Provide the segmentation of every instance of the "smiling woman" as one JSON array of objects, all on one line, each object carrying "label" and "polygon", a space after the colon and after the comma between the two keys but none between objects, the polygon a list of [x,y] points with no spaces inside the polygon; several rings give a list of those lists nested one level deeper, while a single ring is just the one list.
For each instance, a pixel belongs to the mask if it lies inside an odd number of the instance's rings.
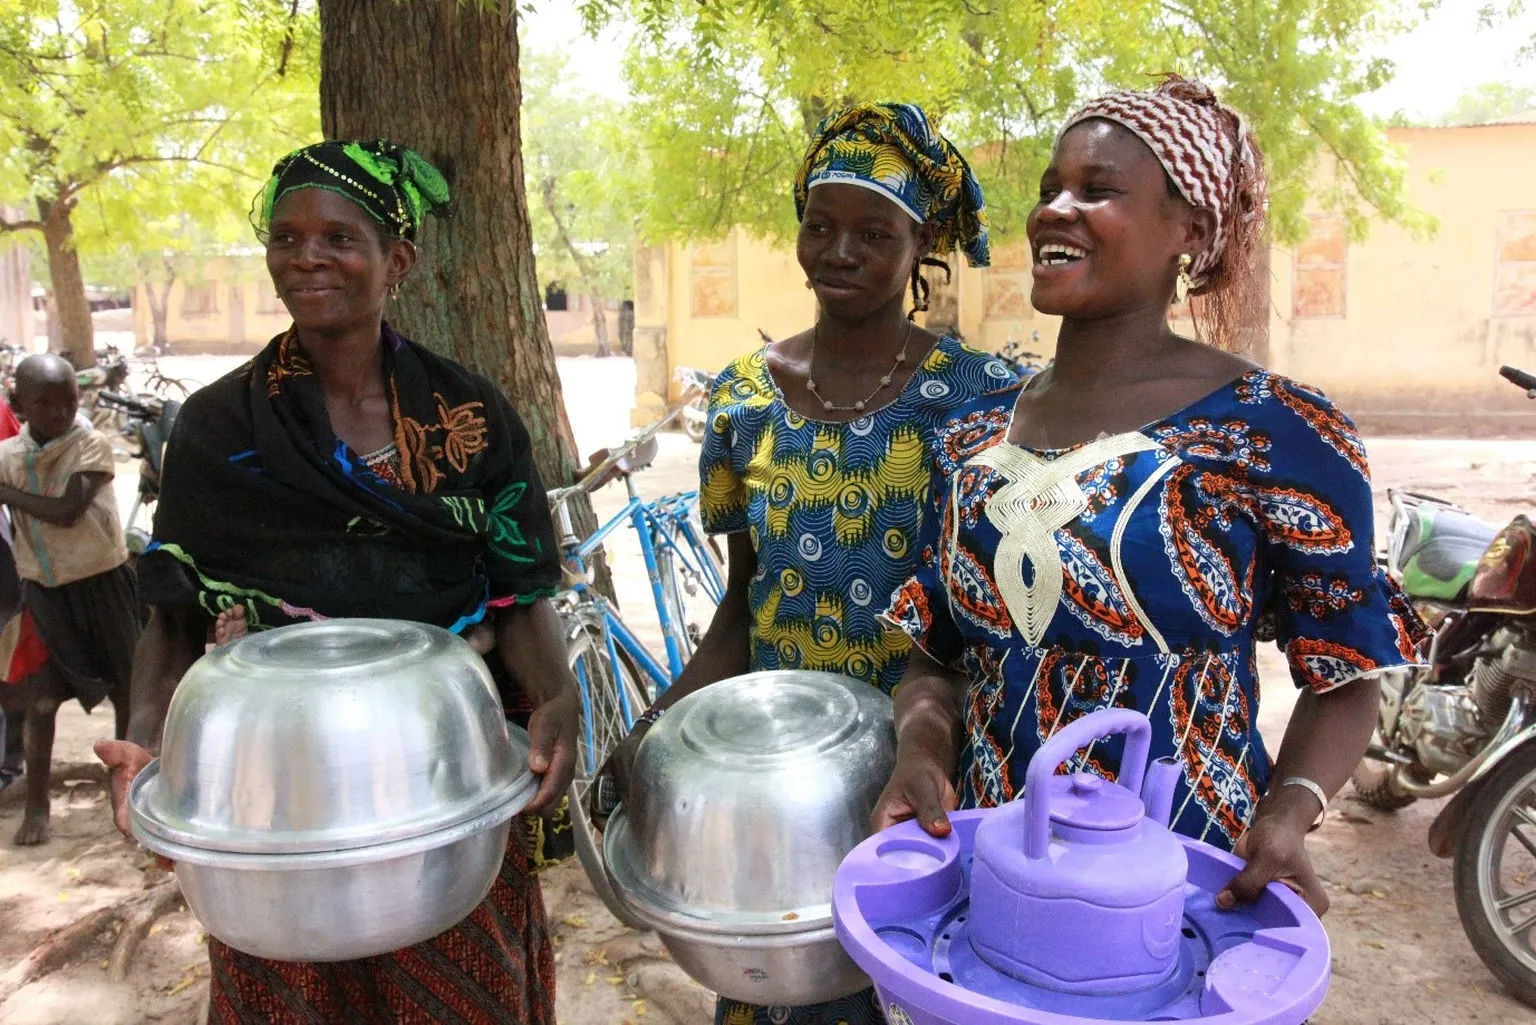
[{"label": "smiling woman", "polygon": [[[1154,757],[1171,757],[1180,768],[1172,825],[1182,834],[1244,855],[1249,865],[1217,899],[1223,908],[1252,899],[1271,881],[1294,887],[1321,913],[1329,900],[1305,852],[1304,836],[1366,750],[1379,702],[1373,675],[1414,661],[1423,625],[1374,561],[1372,502],[1364,448],[1347,417],[1316,390],[1267,372],[1229,351],[1254,313],[1255,251],[1264,226],[1263,160],[1241,117],[1204,86],[1172,77],[1154,91],[1110,93],[1070,118],[1059,137],[1027,226],[1035,255],[1033,306],[1062,318],[1056,361],[1016,395],[962,406],[938,431],[940,487],[925,522],[924,563],[898,593],[887,615],[916,645],[897,699],[898,766],[877,810],[877,826],[915,816],[932,835],[948,834],[948,809],[1002,804],[1018,797],[1032,756],[1063,726],[1103,707],[1135,708],[1151,720]],[[1255,649],[1265,622],[1272,624],[1303,694],[1274,763],[1260,735]],[[1170,305],[1185,293],[1204,297],[1206,344],[1177,335],[1169,323]],[[1117,739],[1076,751],[1069,767],[1115,779],[1123,748]]]},{"label": "smiling woman", "polygon": [[[926,525],[934,429],[957,405],[1017,387],[1002,361],[916,326],[913,317],[926,306],[925,266],[946,267],[934,258],[960,249],[975,266],[989,260],[983,193],[962,156],[917,107],[904,104],[869,104],[837,112],[818,127],[793,187],[801,222],[796,254],[820,308],[811,328],[733,362],[716,379],[701,462],[701,508],[708,531],[729,535],[729,577],[723,602],[689,666],[658,704],[663,707],[702,687],[752,670],[807,669],[840,673],[889,692],[901,676],[911,647],[904,635],[883,628],[876,614],[920,556],[914,540]],[[722,999],[716,1021],[728,1025],[866,1025],[882,1021],[872,989],[828,1003],[803,1007],[755,1007]],[[643,724],[613,757],[612,769],[627,786],[627,767],[646,728]]]},{"label": "smiling woman", "polygon": [[[517,414],[490,381],[399,336],[382,317],[390,295],[416,264],[414,238],[424,216],[446,206],[449,191],[441,176],[417,153],[382,141],[320,143],[284,157],[257,201],[254,218],[275,288],[294,322],[251,362],[187,399],[168,446],[153,542],[138,563],[142,593],[154,612],[135,660],[129,740],[97,749],[111,768],[120,828],[127,829],[121,794],[156,746],[171,696],[217,620],[226,630],[234,619],[255,630],[338,616],[415,620],[462,633],[489,622],[497,645],[487,658],[511,717],[526,723],[532,742],[529,766],[544,779],[530,811],[556,813],[572,774],[577,699],[559,620],[547,600],[559,582],[556,539],[526,430]],[[554,1022],[553,953],[535,870],[556,854],[544,839],[563,835],[531,818],[513,832],[492,893],[464,922],[426,943],[367,960],[320,964],[273,963],[209,939],[213,978],[210,1021],[455,1023]]]}]

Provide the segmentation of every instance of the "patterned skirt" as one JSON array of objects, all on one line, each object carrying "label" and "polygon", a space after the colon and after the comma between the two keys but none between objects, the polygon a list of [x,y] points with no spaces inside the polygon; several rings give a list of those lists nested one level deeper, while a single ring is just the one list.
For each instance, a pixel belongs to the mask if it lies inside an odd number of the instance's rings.
[{"label": "patterned skirt", "polygon": [[458,926],[422,944],[374,957],[346,962],[309,964],[271,961],[236,951],[209,937],[211,976],[210,1025],[504,1025],[553,1025],[555,1018],[555,963],[539,882],[531,870],[527,831],[515,819],[502,868],[486,900]]}]

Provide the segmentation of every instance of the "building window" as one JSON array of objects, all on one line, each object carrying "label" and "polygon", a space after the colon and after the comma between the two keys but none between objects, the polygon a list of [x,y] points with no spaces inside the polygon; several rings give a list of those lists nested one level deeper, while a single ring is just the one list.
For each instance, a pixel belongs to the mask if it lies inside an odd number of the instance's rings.
[{"label": "building window", "polygon": [[181,312],[183,316],[208,316],[218,313],[218,284],[213,282],[184,285],[181,303]]},{"label": "building window", "polygon": [[719,242],[698,244],[693,248],[691,264],[692,317],[737,317],[736,241],[731,237]]},{"label": "building window", "polygon": [[1498,223],[1493,316],[1501,318],[1536,318],[1536,211],[1513,211],[1500,213]]},{"label": "building window", "polygon": [[1346,270],[1348,247],[1343,218],[1334,216],[1311,216],[1309,236],[1299,245],[1295,253],[1293,311],[1296,318],[1342,317],[1346,315]]}]

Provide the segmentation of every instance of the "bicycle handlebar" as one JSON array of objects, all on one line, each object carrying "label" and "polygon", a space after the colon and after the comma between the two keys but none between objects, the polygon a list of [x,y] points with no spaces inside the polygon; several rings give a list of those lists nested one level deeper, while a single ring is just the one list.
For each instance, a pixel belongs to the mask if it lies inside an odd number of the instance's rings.
[{"label": "bicycle handlebar", "polygon": [[133,398],[110,391],[103,390],[97,394],[97,400],[146,418],[153,418],[158,415],[153,409]]},{"label": "bicycle handlebar", "polygon": [[607,476],[626,456],[650,440],[682,414],[683,406],[670,411],[659,420],[647,427],[625,444],[614,450],[573,485],[549,491],[547,495],[551,509],[556,508],[578,494],[589,493],[605,482]]}]

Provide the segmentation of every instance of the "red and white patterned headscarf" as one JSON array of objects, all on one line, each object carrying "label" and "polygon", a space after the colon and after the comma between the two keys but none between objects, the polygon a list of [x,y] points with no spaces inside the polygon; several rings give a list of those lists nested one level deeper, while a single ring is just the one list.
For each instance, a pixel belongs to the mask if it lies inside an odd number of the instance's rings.
[{"label": "red and white patterned headscarf", "polygon": [[1212,210],[1217,221],[1211,245],[1194,259],[1190,272],[1195,294],[1214,292],[1236,283],[1249,270],[1262,233],[1265,200],[1262,156],[1240,113],[1222,104],[1207,86],[1171,75],[1151,91],[1118,91],[1094,99],[1066,121],[1061,134],[1088,119],[1107,119],[1132,131],[1152,150],[1185,200],[1195,207]]}]

